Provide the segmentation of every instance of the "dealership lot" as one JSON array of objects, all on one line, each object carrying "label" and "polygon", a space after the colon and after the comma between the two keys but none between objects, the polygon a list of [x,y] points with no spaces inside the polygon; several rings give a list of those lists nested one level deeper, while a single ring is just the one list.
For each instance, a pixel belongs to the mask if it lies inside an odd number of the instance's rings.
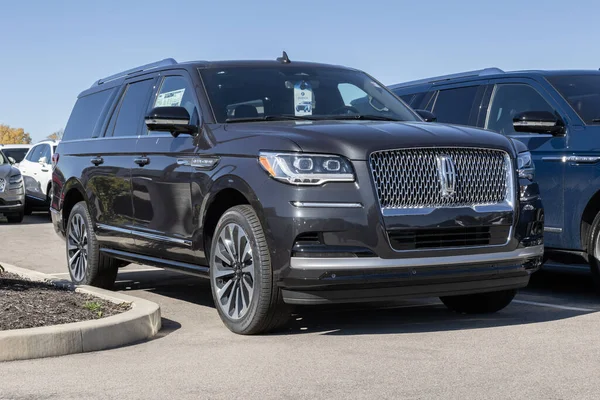
[{"label": "dealership lot", "polygon": [[[552,271],[538,273],[529,287],[518,295],[516,301],[498,314],[480,317],[453,315],[436,299],[423,299],[387,304],[380,308],[361,306],[297,308],[295,317],[283,333],[264,336],[246,337],[233,334],[223,326],[213,306],[208,281],[141,265],[130,265],[119,273],[117,289],[160,303],[162,308],[163,330],[153,341],[112,350],[48,359],[0,364],[0,398],[166,398],[319,398],[545,398],[597,398],[596,382],[600,375],[597,366],[600,349],[595,345],[600,318],[600,299],[594,293],[586,271],[569,274]],[[0,261],[66,278],[64,244],[54,233],[47,214],[35,214],[26,218],[23,224],[9,225],[0,219],[1,250]]]}]

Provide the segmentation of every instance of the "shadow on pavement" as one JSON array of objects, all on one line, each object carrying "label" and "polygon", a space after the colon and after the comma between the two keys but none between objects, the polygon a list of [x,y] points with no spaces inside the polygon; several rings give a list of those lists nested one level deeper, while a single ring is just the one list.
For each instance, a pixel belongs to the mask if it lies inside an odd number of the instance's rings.
[{"label": "shadow on pavement", "polygon": [[22,225],[30,225],[47,224],[51,223],[51,218],[49,214],[43,212],[39,213],[35,213],[35,212],[28,216],[25,216],[22,222],[20,223],[9,224],[4,216],[0,216],[0,224],[4,225],[4,224],[17,226]]},{"label": "shadow on pavement", "polygon": [[[482,315],[461,315],[450,311],[436,298],[428,298],[386,303],[350,305],[306,306],[292,308],[290,322],[281,330],[270,335],[281,335],[311,333],[319,333],[331,335],[397,334],[404,333],[435,332],[532,324],[560,320],[587,314],[595,311],[557,309],[530,305],[515,302],[496,314]],[[209,281],[204,279],[167,271],[152,272],[131,272],[129,278],[135,278],[119,283],[121,290],[127,288],[145,290],[156,294],[206,307],[214,308]],[[558,277],[551,273],[541,272],[532,282],[531,286],[520,293],[535,292],[546,296],[545,300],[550,303],[561,305],[560,299],[551,297],[557,292],[564,296],[576,297],[584,295],[591,298],[600,306],[600,298],[594,296],[593,288],[585,276]]]}]

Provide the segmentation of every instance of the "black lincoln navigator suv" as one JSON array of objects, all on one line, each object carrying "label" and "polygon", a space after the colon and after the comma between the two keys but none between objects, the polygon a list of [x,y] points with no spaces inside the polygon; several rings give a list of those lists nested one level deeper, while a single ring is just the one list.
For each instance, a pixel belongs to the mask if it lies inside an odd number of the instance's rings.
[{"label": "black lincoln navigator suv", "polygon": [[101,79],[79,95],[53,160],[52,215],[55,230],[65,239],[69,273],[74,283],[110,288],[120,267],[132,263],[159,266],[209,278],[216,308],[225,325],[234,332],[247,335],[270,331],[287,321],[289,305],[393,300],[400,297],[437,296],[452,310],[465,313],[496,312],[509,304],[518,289],[528,285],[531,272],[538,270],[543,252],[543,210],[529,154],[524,146],[504,136],[484,130],[428,122],[372,77],[358,70],[338,66],[292,61],[285,55],[271,61],[176,62],[170,58]]}]

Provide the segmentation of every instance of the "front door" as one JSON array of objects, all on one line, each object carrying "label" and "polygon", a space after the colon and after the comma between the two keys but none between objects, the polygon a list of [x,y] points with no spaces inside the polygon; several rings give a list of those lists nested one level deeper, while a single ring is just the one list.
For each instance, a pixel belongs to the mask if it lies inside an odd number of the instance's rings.
[{"label": "front door", "polygon": [[41,205],[45,203],[47,194],[48,175],[51,171],[50,165],[51,149],[49,144],[43,143],[33,147],[26,159],[21,162],[19,167],[24,178],[25,189],[27,198],[27,202],[30,202],[34,205]]},{"label": "front door", "polygon": [[560,160],[566,149],[566,137],[554,136],[550,134],[515,132],[513,125],[513,116],[518,113],[529,111],[547,111],[564,116],[557,105],[537,82],[529,79],[501,80],[491,83],[495,84],[486,118],[485,128],[498,132],[521,141],[528,147],[532,154],[536,169],[536,180],[539,185],[545,209],[545,246],[550,247],[561,247],[564,231],[564,184],[565,164]]},{"label": "front door", "polygon": [[[192,204],[191,193],[192,168],[191,161],[194,156],[196,147],[192,136],[183,134],[175,138],[168,133],[150,131],[144,126],[136,148],[136,163],[132,171],[132,187],[134,214],[134,228],[136,232],[136,243],[142,247],[142,251],[149,256],[162,257],[193,264],[197,259],[192,244],[192,237],[196,226]],[[184,106],[193,117],[198,118],[199,112],[198,102],[187,72],[170,71],[157,82],[158,89],[149,105],[148,110],[160,106]]]}]

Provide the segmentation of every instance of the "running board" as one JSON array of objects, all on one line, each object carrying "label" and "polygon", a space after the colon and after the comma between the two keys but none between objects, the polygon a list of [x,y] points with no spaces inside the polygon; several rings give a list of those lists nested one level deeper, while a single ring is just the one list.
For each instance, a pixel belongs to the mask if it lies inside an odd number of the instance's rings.
[{"label": "running board", "polygon": [[209,276],[209,268],[205,266],[194,265],[175,261],[152,257],[116,250],[104,248],[100,248],[100,252],[106,254],[107,256],[134,263],[152,266],[176,271],[196,276],[208,278]]}]

